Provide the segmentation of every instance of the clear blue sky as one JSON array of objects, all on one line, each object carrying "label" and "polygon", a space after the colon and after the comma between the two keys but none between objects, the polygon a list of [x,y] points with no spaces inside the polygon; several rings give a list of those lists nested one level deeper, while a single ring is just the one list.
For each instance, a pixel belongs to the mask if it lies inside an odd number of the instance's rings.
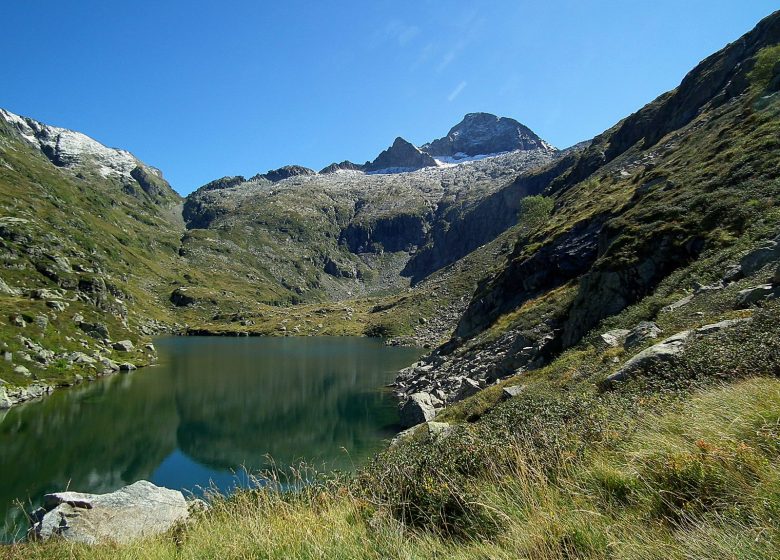
[{"label": "clear blue sky", "polygon": [[672,87],[701,59],[739,37],[776,8],[776,2],[764,0],[468,1],[233,1],[97,0],[49,1],[4,0],[0,7],[2,68],[0,72],[0,107],[52,124],[82,131],[106,144],[130,150],[141,159],[162,169],[173,186],[183,195],[213,178],[237,174],[250,175],[293,162],[318,169],[335,160],[371,160],[399,134],[417,145],[446,133],[467,112],[484,111],[517,118],[559,148],[593,136]]}]

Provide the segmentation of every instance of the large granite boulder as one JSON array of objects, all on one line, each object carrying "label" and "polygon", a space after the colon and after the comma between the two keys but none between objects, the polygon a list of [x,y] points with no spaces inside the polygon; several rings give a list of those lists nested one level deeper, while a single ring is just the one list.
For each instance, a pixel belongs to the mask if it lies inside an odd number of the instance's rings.
[{"label": "large granite boulder", "polygon": [[165,532],[178,523],[185,521],[189,515],[188,505],[181,492],[157,486],[147,481],[142,480],[114,492],[100,495],[71,492],[62,492],[44,495],[44,505],[33,513],[33,525],[29,532],[29,538],[44,540],[55,537],[82,543],[92,544],[109,542],[124,543],[137,539]]},{"label": "large granite boulder", "polygon": [[684,344],[691,335],[691,331],[683,331],[672,336],[640,352],[627,361],[623,366],[614,373],[607,377],[603,385],[608,388],[617,382],[626,380],[641,372],[664,363],[669,363],[673,361],[681,355],[684,349]]},{"label": "large granite boulder", "polygon": [[400,411],[400,422],[403,427],[407,428],[432,420],[435,416],[436,412],[429,393],[419,392],[411,395],[402,405]]}]

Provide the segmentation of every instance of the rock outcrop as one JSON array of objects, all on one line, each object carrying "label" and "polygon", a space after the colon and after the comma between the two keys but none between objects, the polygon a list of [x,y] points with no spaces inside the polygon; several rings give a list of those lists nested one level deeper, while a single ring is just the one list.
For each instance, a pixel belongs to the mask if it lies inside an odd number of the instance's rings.
[{"label": "rock outcrop", "polygon": [[427,393],[422,392],[412,394],[402,405],[400,409],[400,422],[402,427],[407,428],[432,420],[435,416],[436,412],[432,402],[431,395]]}]

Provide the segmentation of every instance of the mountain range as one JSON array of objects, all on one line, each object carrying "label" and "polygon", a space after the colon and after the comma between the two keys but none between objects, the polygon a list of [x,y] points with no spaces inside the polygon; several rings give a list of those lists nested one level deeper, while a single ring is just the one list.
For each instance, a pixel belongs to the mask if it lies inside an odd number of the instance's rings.
[{"label": "mountain range", "polygon": [[[483,387],[517,370],[537,366],[580,342],[598,324],[653,293],[664,280],[716,253],[723,260],[760,234],[755,229],[770,222],[777,154],[772,149],[778,68],[768,63],[778,40],[778,15],[770,16],[744,37],[703,61],[674,89],[589,141],[559,151],[518,121],[485,113],[469,113],[443,137],[418,147],[399,137],[372,161],[335,163],[318,172],[295,164],[247,177],[217,178],[182,199],[158,171],[125,151],[106,147],[87,136],[0,110],[0,234],[4,264],[0,284],[5,359],[0,363],[5,405],[24,399],[30,385],[40,391],[118,369],[145,365],[155,358],[147,338],[156,333],[316,335],[361,334],[387,337],[395,343],[429,345],[434,370],[400,379],[397,391],[402,398],[423,387],[443,404],[459,397],[464,368],[476,368],[472,381]],[[542,204],[544,219],[531,227],[529,202]],[[117,342],[132,341],[129,352]]]}]

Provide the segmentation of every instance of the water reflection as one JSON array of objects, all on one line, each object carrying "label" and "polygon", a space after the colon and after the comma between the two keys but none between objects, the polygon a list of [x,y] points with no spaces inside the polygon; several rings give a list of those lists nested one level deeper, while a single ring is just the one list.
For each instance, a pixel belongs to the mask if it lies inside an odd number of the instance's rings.
[{"label": "water reflection", "polygon": [[80,491],[106,492],[143,478],[173,488],[190,489],[213,482],[225,489],[234,484],[233,472],[244,466],[252,471],[267,467],[269,454],[277,464],[293,464],[300,460],[343,470],[363,461],[380,447],[382,439],[390,435],[396,420],[395,406],[389,395],[379,389],[392,378],[393,372],[413,361],[420,353],[414,349],[384,347],[379,341],[361,338],[168,338],[157,341],[161,366],[59,392],[40,402],[15,408],[0,417],[0,515],[6,519],[6,539],[11,525],[26,526],[19,510],[9,507],[14,500],[38,499],[45,493],[69,487]]}]

